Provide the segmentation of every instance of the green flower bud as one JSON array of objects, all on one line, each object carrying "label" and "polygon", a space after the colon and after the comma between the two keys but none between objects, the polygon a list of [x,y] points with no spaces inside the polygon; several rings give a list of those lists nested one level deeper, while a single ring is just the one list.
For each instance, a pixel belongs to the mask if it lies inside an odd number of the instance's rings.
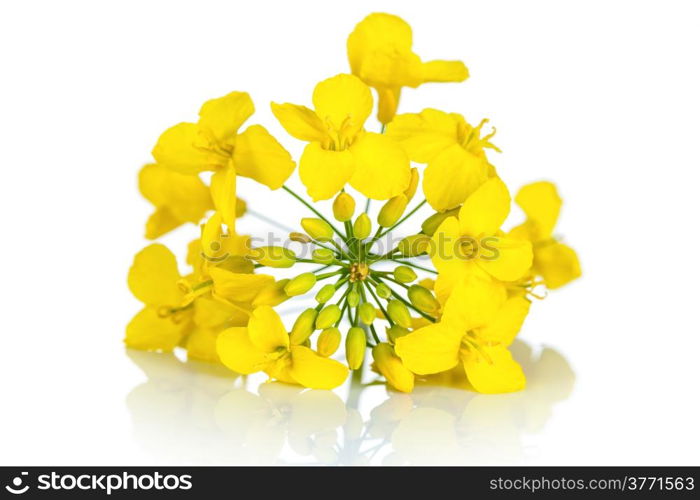
[{"label": "green flower bud", "polygon": [[290,232],[289,235],[290,240],[297,242],[306,244],[312,242],[311,238],[307,235],[303,233],[297,232]]},{"label": "green flower bud", "polygon": [[383,227],[388,227],[392,226],[397,222],[404,212],[408,203],[408,199],[405,195],[401,194],[388,200],[382,207],[378,215],[378,224]]},{"label": "green flower bud", "polygon": [[293,266],[296,261],[296,255],[291,250],[277,246],[258,247],[251,251],[251,259],[255,260],[261,265],[274,268],[287,268]]},{"label": "green flower bud", "polygon": [[304,294],[313,288],[316,283],[316,276],[312,273],[309,272],[298,275],[289,281],[284,288],[285,293],[290,297]]},{"label": "green flower bud", "polygon": [[268,305],[272,307],[280,304],[290,297],[285,293],[284,289],[290,280],[288,279],[282,279],[266,286],[260,290],[253,300],[251,304],[254,308],[264,305]]},{"label": "green flower bud", "polygon": [[429,314],[434,314],[438,312],[440,308],[440,304],[431,292],[427,289],[419,285],[412,285],[408,290],[408,297],[412,304],[418,309]]},{"label": "green flower bud", "polygon": [[292,328],[290,335],[290,339],[291,343],[297,345],[301,344],[307,340],[314,330],[314,326],[317,314],[317,311],[313,308],[309,308],[304,311],[296,320]]},{"label": "green flower bud", "polygon": [[359,317],[362,322],[367,325],[371,325],[376,317],[376,309],[372,304],[365,302],[359,306],[358,311]]},{"label": "green flower bud", "polygon": [[398,325],[394,325],[386,329],[386,333],[388,338],[391,343],[395,343],[397,338],[407,335],[411,331],[406,328],[402,327]]},{"label": "green flower bud", "polygon": [[402,255],[413,257],[423,254],[427,252],[431,243],[431,238],[425,234],[416,234],[414,235],[408,236],[399,242],[398,248]]},{"label": "green flower bud", "polygon": [[333,328],[328,328],[322,331],[317,340],[317,350],[318,354],[324,357],[328,357],[334,354],[337,350],[340,344],[342,336],[340,331],[338,328],[332,327]]},{"label": "green flower bud", "polygon": [[341,315],[341,310],[339,306],[335,304],[327,306],[320,311],[317,316],[315,326],[316,324],[316,329],[323,329],[328,328],[332,326],[340,319]]},{"label": "green flower bud", "polygon": [[349,307],[353,308],[358,306],[360,301],[360,294],[354,290],[351,290],[346,297]]},{"label": "green flower bud", "polygon": [[379,283],[376,287],[376,292],[378,296],[382,298],[387,299],[392,296],[392,292],[390,288],[385,284],[383,283]]},{"label": "green flower bud", "polygon": [[354,236],[359,240],[363,240],[367,238],[370,234],[372,229],[372,225],[371,221],[369,217],[366,213],[362,213],[355,221],[353,226]]},{"label": "green flower bud", "polygon": [[429,217],[422,223],[421,228],[424,233],[430,236],[432,236],[444,220],[451,216],[457,216],[459,211],[459,206],[458,208],[452,209],[445,212],[438,212],[434,214]]},{"label": "green flower bud", "polygon": [[417,275],[413,269],[407,266],[399,266],[394,269],[393,275],[396,280],[402,283],[409,283],[417,279]]},{"label": "green flower bud", "polygon": [[302,218],[301,223],[302,227],[311,238],[318,241],[323,242],[331,241],[333,238],[334,232],[331,226],[323,220],[318,218]]},{"label": "green flower bud", "polygon": [[318,248],[313,251],[312,255],[312,259],[317,262],[323,264],[331,264],[335,259],[335,254],[332,250],[323,248]]},{"label": "green flower bud", "polygon": [[409,328],[412,326],[412,322],[409,310],[404,303],[398,300],[391,300],[388,304],[387,309],[387,313],[393,322],[405,328]]},{"label": "green flower bud", "polygon": [[350,369],[355,370],[359,369],[363,363],[366,347],[366,336],[364,330],[358,327],[352,327],[348,332],[346,339],[346,358]]},{"label": "green flower bud", "polygon": [[341,192],[334,201],[333,206],[333,210],[334,216],[338,221],[343,222],[350,220],[354,213],[356,204],[354,199],[349,193]]},{"label": "green flower bud", "polygon": [[315,299],[321,304],[325,303],[332,298],[336,291],[335,286],[331,284],[327,284],[320,289],[316,295]]}]

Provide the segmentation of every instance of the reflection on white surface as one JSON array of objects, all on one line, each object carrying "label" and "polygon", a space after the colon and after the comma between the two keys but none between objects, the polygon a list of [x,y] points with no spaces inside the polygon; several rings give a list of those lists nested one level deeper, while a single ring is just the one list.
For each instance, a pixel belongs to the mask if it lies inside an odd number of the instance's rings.
[{"label": "reflection on white surface", "polygon": [[309,390],[278,383],[265,383],[236,376],[223,368],[202,363],[181,361],[175,355],[128,351],[129,356],[143,371],[149,379],[133,389],[127,399],[137,441],[157,459],[168,463],[219,464],[505,464],[526,463],[528,458],[527,438],[540,432],[550,418],[552,407],[570,395],[576,378],[565,359],[553,349],[545,348],[537,355],[522,341],[513,346],[514,355],[521,363],[528,378],[528,389],[519,393],[500,395],[480,395],[467,390],[458,375],[429,380],[417,386],[412,394],[393,392],[382,385],[353,381],[339,392]]}]

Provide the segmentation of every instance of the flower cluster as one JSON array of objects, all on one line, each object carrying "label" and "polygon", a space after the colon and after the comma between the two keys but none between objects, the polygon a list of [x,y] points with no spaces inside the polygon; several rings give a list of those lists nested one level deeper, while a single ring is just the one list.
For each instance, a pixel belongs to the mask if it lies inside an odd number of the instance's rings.
[{"label": "flower cluster", "polygon": [[[190,273],[181,276],[175,256],[163,244],[153,243],[137,254],[128,276],[130,290],[145,306],[128,324],[125,342],[130,348],[165,351],[183,346],[190,358],[220,363],[241,374],[264,372],[273,380],[319,389],[331,389],[345,382],[350,370],[362,370],[369,349],[372,368],[397,390],[411,392],[416,378],[461,369],[473,390],[484,393],[511,392],[525,387],[525,377],[508,350],[528,314],[532,298],[541,298],[537,289],[556,289],[581,275],[576,253],[553,235],[562,201],[550,182],[537,182],[521,188],[514,199],[527,216],[522,224],[506,232],[502,227],[511,207],[510,193],[486,154],[498,150],[484,130],[486,119],[474,127],[458,114],[428,108],[416,113],[397,114],[402,89],[430,82],[461,82],[469,76],[461,61],[422,61],[412,50],[412,30],[400,17],[373,13],[358,24],[346,42],[351,74],[339,74],[316,84],[310,106],[271,102],[273,115],[291,136],[306,143],[297,170],[310,200],[284,185],[297,166],[285,148],[261,125],[242,127],[255,111],[250,95],[239,91],[203,103],[196,123],[180,123],[163,132],[153,151],[155,163],[144,166],[139,175],[139,190],[156,208],[146,224],[146,237],[153,240],[186,223],[200,224],[200,235],[186,251]],[[310,213],[288,237],[309,249],[309,255],[299,255],[283,245],[252,246],[250,236],[236,233],[236,220],[248,211],[236,188],[238,175],[246,177],[300,201]],[[310,303],[288,330],[275,308],[291,299]],[[430,207],[432,215],[415,223],[413,233],[394,242],[397,228]],[[372,89],[377,93],[378,133],[364,129],[375,107]],[[304,268],[278,280],[265,269]],[[333,214],[322,214],[315,202],[332,199]],[[372,200],[382,202],[374,221],[369,214]],[[346,364],[332,358],[343,343]],[[386,252],[379,248],[385,240],[394,241]],[[368,200],[358,209],[355,197]]]}]

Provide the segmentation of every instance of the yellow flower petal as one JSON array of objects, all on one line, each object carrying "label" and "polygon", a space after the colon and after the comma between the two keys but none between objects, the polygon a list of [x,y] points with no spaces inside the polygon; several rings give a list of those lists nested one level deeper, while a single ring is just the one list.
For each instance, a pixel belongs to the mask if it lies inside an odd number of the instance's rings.
[{"label": "yellow flower petal", "polygon": [[401,89],[400,87],[393,87],[389,88],[381,87],[377,88],[378,100],[378,110],[377,119],[383,124],[387,124],[392,121],[396,113],[400,99]]},{"label": "yellow flower petal", "polygon": [[556,188],[552,183],[543,181],[530,184],[521,188],[515,197],[515,201],[524,211],[528,219],[536,228],[536,234],[532,236],[537,240],[546,239],[550,237],[558,218],[562,202],[557,192]]},{"label": "yellow flower petal", "polygon": [[263,127],[259,125],[253,125],[237,136],[233,157],[237,173],[242,176],[251,178],[271,189],[277,189],[281,187],[294,170],[295,164],[287,150]]},{"label": "yellow flower petal", "polygon": [[241,374],[251,374],[265,369],[269,364],[269,360],[266,354],[258,349],[251,341],[246,327],[232,327],[221,332],[218,337],[216,343],[216,351],[222,363],[230,369]]},{"label": "yellow flower petal", "polygon": [[508,348],[500,346],[482,346],[481,349],[488,359],[485,359],[483,355],[475,353],[469,353],[463,360],[463,365],[469,381],[476,391],[483,393],[492,394],[513,392],[521,390],[526,386],[526,379],[519,364],[513,360]]},{"label": "yellow flower petal", "polygon": [[199,119],[198,126],[203,130],[220,145],[231,144],[238,130],[241,126],[254,112],[254,105],[248,93],[244,92],[231,92],[225,96],[207,101],[202,106],[199,113]]},{"label": "yellow flower petal", "polygon": [[248,324],[248,331],[251,342],[259,349],[264,352],[271,353],[276,351],[280,348],[289,348],[289,336],[281,319],[277,313],[269,306],[259,306],[253,311]]},{"label": "yellow flower petal", "polygon": [[289,369],[289,373],[294,380],[302,386],[314,389],[332,389],[342,384],[346,379],[349,371],[347,367],[335,360],[323,357],[306,347],[302,346],[291,346],[291,353],[292,361]]},{"label": "yellow flower petal", "polygon": [[183,222],[182,220],[176,217],[168,207],[163,206],[156,209],[147,220],[146,225],[145,237],[152,240],[157,238],[180,226]]},{"label": "yellow flower petal", "polygon": [[219,357],[216,350],[216,343],[219,333],[219,329],[197,328],[191,332],[187,338],[185,345],[188,360],[192,359],[202,361],[214,363],[219,362]]},{"label": "yellow flower petal", "polygon": [[479,339],[484,342],[501,344],[508,347],[513,341],[520,330],[530,308],[530,301],[521,296],[514,296],[507,299],[491,321],[485,326],[478,330]]},{"label": "yellow flower petal", "polygon": [[287,103],[281,104],[271,103],[271,108],[274,115],[289,134],[298,139],[309,142],[323,142],[327,135],[327,130],[325,125],[314,111],[304,106]]},{"label": "yellow flower petal", "polygon": [[457,283],[445,304],[442,321],[447,324],[464,333],[475,328],[481,327],[490,323],[504,304],[507,298],[507,293],[504,285],[491,279],[485,279],[474,276],[466,276]]},{"label": "yellow flower petal", "polygon": [[175,256],[162,244],[152,244],[140,251],[134,258],[133,264],[129,271],[128,284],[131,291],[139,300],[146,304],[157,306],[163,305],[172,306],[178,306],[183,297],[183,293],[178,289],[177,282],[181,277],[179,273]]},{"label": "yellow flower petal", "polygon": [[171,213],[182,222],[191,222],[196,223],[204,216],[205,212],[213,208],[211,197],[207,187],[197,175],[185,175],[175,172],[161,164],[150,164],[143,167],[139,174],[139,188],[142,195],[157,207],[168,207]]},{"label": "yellow flower petal", "polygon": [[348,150],[342,151],[332,151],[324,150],[319,143],[310,143],[305,148],[299,163],[299,175],[306,188],[310,197],[315,201],[330,199],[345,186],[351,177],[355,167],[353,155]]},{"label": "yellow flower petal", "polygon": [[481,268],[499,280],[504,281],[514,281],[522,277],[529,269],[532,265],[533,257],[532,244],[528,241],[502,237],[491,236],[482,240],[482,252],[477,262]]},{"label": "yellow flower petal", "polygon": [[393,347],[387,343],[383,342],[376,345],[372,350],[374,362],[377,369],[387,380],[390,385],[401,392],[411,392],[414,387],[414,374],[404,365],[402,361],[396,354]]},{"label": "yellow flower petal", "polygon": [[386,134],[400,142],[408,154],[411,160],[421,163],[426,163],[432,160],[437,154],[454,145],[458,145],[458,126],[457,119],[458,115],[446,113],[435,109],[428,108],[419,113],[413,113],[397,115],[387,127]]},{"label": "yellow flower petal", "polygon": [[183,174],[193,175],[206,170],[214,170],[225,165],[227,161],[226,157],[213,153],[200,145],[206,141],[201,135],[199,127],[192,123],[180,123],[168,129],[160,136],[152,154],[156,162]]},{"label": "yellow flower petal", "polygon": [[554,289],[560,287],[581,276],[581,270],[579,261],[576,252],[568,246],[562,243],[548,243],[550,244],[536,245],[534,253],[534,264],[535,272],[543,277],[547,288]]},{"label": "yellow flower petal", "polygon": [[205,329],[211,329],[218,327],[246,326],[250,316],[239,309],[225,302],[211,298],[206,297],[198,297],[194,304],[194,311],[193,320],[196,325]]},{"label": "yellow flower petal", "polygon": [[270,275],[258,274],[234,273],[218,267],[211,267],[209,271],[214,283],[214,289],[217,294],[225,299],[235,302],[251,302],[260,291],[266,286],[274,282],[274,278]]},{"label": "yellow flower petal", "polygon": [[427,201],[436,211],[445,211],[459,206],[488,179],[488,168],[485,160],[467,151],[459,145],[454,144],[436,155],[429,163],[425,171],[423,182],[423,187]]},{"label": "yellow flower petal", "polygon": [[170,318],[163,318],[159,316],[157,307],[146,307],[137,313],[127,326],[126,331],[125,344],[131,348],[146,350],[170,351],[178,345],[187,326],[186,322],[180,323],[176,323]]},{"label": "yellow flower petal", "polygon": [[356,76],[345,74],[340,74],[320,82],[316,87],[313,94],[313,102],[316,113],[321,120],[337,131],[343,130],[346,136],[352,137],[361,130],[373,107],[373,99],[369,88]]},{"label": "yellow flower petal", "polygon": [[355,169],[349,183],[356,189],[368,197],[377,200],[386,200],[404,192],[409,186],[411,179],[410,162],[406,154],[399,144],[386,136],[374,133],[366,133],[353,144],[350,149],[355,161]]},{"label": "yellow flower petal", "polygon": [[219,170],[212,175],[210,189],[213,202],[220,217],[222,222],[227,225],[229,231],[234,232],[235,230],[236,210],[237,206],[236,199],[236,170],[231,161],[227,167]]},{"label": "yellow flower petal", "polygon": [[423,63],[422,68],[422,78],[424,82],[461,82],[465,80],[470,76],[467,67],[460,61],[453,61],[435,60]]},{"label": "yellow flower petal", "polygon": [[465,332],[453,329],[449,325],[440,322],[419,329],[396,339],[395,352],[402,360],[404,366],[414,373],[423,375],[437,373],[447,370],[457,365],[459,361],[459,350],[461,338]]},{"label": "yellow flower petal", "polygon": [[459,217],[461,234],[477,237],[483,235],[492,235],[496,233],[505,220],[510,210],[510,195],[505,185],[497,176],[485,182],[472,194],[467,198],[459,212]]}]

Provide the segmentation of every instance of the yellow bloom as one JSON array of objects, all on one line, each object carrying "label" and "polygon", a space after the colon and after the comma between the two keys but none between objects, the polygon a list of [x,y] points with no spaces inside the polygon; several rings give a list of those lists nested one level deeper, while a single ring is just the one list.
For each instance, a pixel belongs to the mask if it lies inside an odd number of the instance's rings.
[{"label": "yellow bloom", "polygon": [[558,288],[581,276],[580,264],[576,253],[571,247],[559,242],[554,238],[553,233],[559,214],[562,202],[553,183],[542,181],[523,186],[514,199],[523,210],[528,218],[525,222],[510,231],[509,236],[530,241],[533,247],[533,273],[543,278],[548,289]]},{"label": "yellow bloom", "polygon": [[190,327],[191,309],[183,306],[185,298],[184,292],[176,285],[181,278],[175,257],[163,244],[152,244],[145,248],[135,256],[133,264],[129,271],[128,284],[131,291],[146,306],[127,324],[125,342],[128,347],[147,350],[169,351],[177,346]]},{"label": "yellow bloom", "polygon": [[246,92],[233,92],[225,96],[207,101],[201,108],[198,123],[181,123],[170,128],[161,135],[153,151],[153,155],[157,162],[181,174],[195,175],[203,171],[214,171],[211,182],[211,194],[215,207],[221,214],[223,221],[232,231],[235,226],[236,208],[236,175],[249,177],[273,189],[279,188],[294,170],[294,164],[288,152],[260,125],[252,125],[239,135],[238,130],[254,111],[253,102]]},{"label": "yellow bloom", "polygon": [[471,126],[461,115],[432,109],[426,109],[419,113],[397,115],[387,128],[387,134],[400,142],[412,161],[429,164],[424,172],[423,187],[427,201],[436,211],[445,211],[458,206],[495,172],[486,157],[485,149],[499,150],[489,141],[496,131],[481,138],[481,129],[487,120],[483,120],[477,127]]},{"label": "yellow bloom", "polygon": [[146,238],[155,239],[187,222],[198,223],[213,206],[209,190],[198,176],[184,175],[174,171],[160,164],[148,164],[143,167],[139,174],[139,188],[143,196],[155,206],[155,211],[149,218],[146,224]]},{"label": "yellow bloom", "polygon": [[385,377],[390,385],[401,392],[412,392],[414,385],[414,375],[409,369],[405,367],[402,361],[396,354],[393,347],[388,343],[383,342],[376,345],[372,351],[375,370]]},{"label": "yellow bloom", "polygon": [[439,274],[434,288],[441,303],[445,302],[456,282],[466,275],[479,275],[503,281],[515,281],[522,277],[532,265],[532,247],[528,241],[503,236],[499,229],[510,211],[510,196],[505,185],[497,176],[485,182],[470,196],[464,202],[458,213],[458,217],[451,216],[443,221],[433,236],[432,260]]},{"label": "yellow bloom", "polygon": [[244,374],[249,374],[264,370],[271,377],[287,383],[297,383],[306,387],[318,389],[332,389],[343,383],[347,377],[348,369],[339,362],[321,356],[307,347],[293,344],[278,314],[270,306],[261,306],[254,310],[247,327],[236,327],[228,329],[221,333],[217,340],[217,351],[223,363],[232,370]]},{"label": "yellow bloom", "polygon": [[493,280],[470,276],[462,279],[455,287],[445,306],[445,312],[440,322],[426,326],[396,339],[395,350],[406,368],[417,374],[424,375],[447,371],[461,363],[472,387],[480,393],[500,393],[521,390],[525,385],[525,378],[521,368],[512,358],[507,348],[518,333],[529,310],[530,302],[519,295],[508,298],[505,286]]},{"label": "yellow bloom", "polygon": [[406,86],[415,88],[424,83],[431,82],[462,82],[469,76],[467,68],[461,61],[447,61],[439,60],[424,62],[412,51],[412,29],[406,22],[397,16],[381,13],[375,13],[368,16],[356,26],[347,41],[347,51],[352,73],[360,78],[368,85],[376,89],[379,97],[378,119],[385,124],[391,121],[395,114],[398,104],[402,87]]},{"label": "yellow bloom", "polygon": [[364,131],[363,126],[372,109],[373,102],[370,89],[355,76],[341,74],[318,83],[313,94],[314,110],[295,104],[271,104],[273,113],[290,135],[308,142],[299,162],[299,175],[313,201],[329,199],[338,193],[347,183],[371,199],[385,200],[404,192],[410,184],[411,178],[409,159],[399,144],[384,135]]}]

